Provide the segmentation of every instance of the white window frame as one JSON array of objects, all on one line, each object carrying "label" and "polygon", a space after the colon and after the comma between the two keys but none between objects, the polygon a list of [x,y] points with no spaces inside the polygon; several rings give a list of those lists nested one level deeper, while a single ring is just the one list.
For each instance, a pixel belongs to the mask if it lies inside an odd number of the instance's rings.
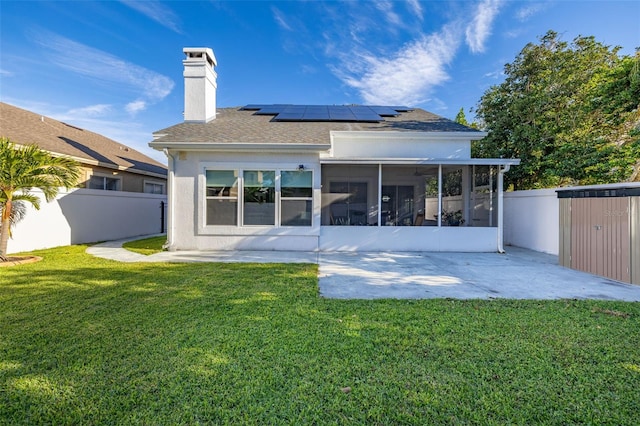
[{"label": "white window frame", "polygon": [[[199,167],[200,171],[196,186],[198,205],[197,204],[198,235],[254,235],[258,232],[268,235],[310,235],[316,235],[319,231],[319,217],[314,217],[319,213],[320,195],[315,183],[317,169],[310,168],[304,170],[312,172],[312,196],[304,199],[312,201],[312,220],[310,226],[281,226],[281,190],[280,179],[282,171],[298,171],[298,164],[277,165],[273,163],[247,163],[231,162],[227,163],[207,162],[202,162]],[[207,225],[206,220],[206,174],[207,170],[226,171],[238,171],[238,194],[237,225]],[[249,171],[259,170],[275,172],[275,186],[276,190],[275,207],[275,225],[243,225],[244,203],[244,170]],[[295,198],[285,198],[290,201]]]},{"label": "white window frame", "polygon": [[166,183],[164,182],[154,180],[150,180],[144,179],[143,182],[143,193],[154,194],[158,194],[154,192],[147,192],[145,191],[146,187],[147,184],[158,185],[162,188],[162,190],[160,194],[166,194]]},{"label": "white window frame", "polygon": [[[277,199],[279,213],[277,219],[278,227],[285,228],[312,228],[314,225],[314,203],[313,190],[314,192],[313,184],[315,176],[313,170],[301,169],[295,168],[297,169],[278,169],[276,177],[277,186],[276,193],[276,201]],[[307,197],[282,197],[281,184],[281,172],[296,172],[299,171],[311,172],[311,180],[312,184],[311,188],[311,195]],[[292,226],[282,225],[282,202],[283,198],[286,201],[311,201],[311,222],[309,225],[301,226]]]},{"label": "white window frame", "polygon": [[[122,182],[123,180],[121,176],[110,175],[105,173],[92,173],[89,177],[89,183],[93,177],[98,177],[103,178],[103,187],[99,189],[97,188],[91,188],[89,187],[88,189],[100,190],[117,191],[122,191],[123,187]],[[118,186],[117,184],[118,189],[114,190],[110,190],[106,188],[106,179],[113,179],[118,181]]]}]

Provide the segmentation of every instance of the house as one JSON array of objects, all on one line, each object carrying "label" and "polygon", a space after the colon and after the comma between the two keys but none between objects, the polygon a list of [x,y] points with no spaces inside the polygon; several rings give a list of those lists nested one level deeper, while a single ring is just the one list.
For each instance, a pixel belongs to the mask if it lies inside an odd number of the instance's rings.
[{"label": "house", "polygon": [[184,122],[156,132],[150,146],[166,153],[169,160],[168,244],[170,250],[281,250],[438,251],[502,251],[502,192],[503,174],[520,161],[516,159],[471,159],[471,142],[483,138],[486,133],[456,123],[421,109],[402,106],[247,105],[235,108],[216,108],[216,58],[210,48],[185,48],[184,73],[185,95]]},{"label": "house", "polygon": [[19,145],[34,144],[54,155],[68,156],[78,161],[81,167],[81,178],[77,188],[66,189],[62,188],[53,201],[47,203],[41,190],[33,189],[30,193],[40,199],[40,209],[36,209],[28,203],[26,216],[12,228],[13,238],[8,241],[8,253],[14,253],[67,245],[119,239],[163,232],[165,228],[165,207],[167,199],[167,167],[135,150],[101,135],[4,103],[0,103],[0,136],[8,138]]},{"label": "house", "polygon": [[90,131],[4,103],[0,103],[0,136],[7,137],[17,144],[34,144],[55,155],[69,156],[80,163],[82,172],[78,187],[90,189],[161,194],[166,194],[167,168],[162,164],[135,150],[106,137]]}]

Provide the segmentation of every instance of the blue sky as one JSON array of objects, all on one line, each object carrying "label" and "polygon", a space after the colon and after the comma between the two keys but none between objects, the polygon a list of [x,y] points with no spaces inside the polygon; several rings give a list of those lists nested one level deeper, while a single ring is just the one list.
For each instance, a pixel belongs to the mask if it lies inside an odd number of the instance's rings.
[{"label": "blue sky", "polygon": [[622,54],[632,54],[640,44],[640,1],[417,1],[188,1],[176,2],[146,1],[0,1],[0,100],[104,135],[131,146],[165,163],[164,155],[147,147],[153,132],[183,120],[182,47],[212,47],[218,60],[218,107],[237,106],[254,103],[341,104],[382,104],[420,107],[452,119],[462,106],[467,111],[475,106],[486,89],[503,81],[502,69],[526,45],[552,29],[569,41],[578,35],[592,35],[605,44],[622,46]]}]

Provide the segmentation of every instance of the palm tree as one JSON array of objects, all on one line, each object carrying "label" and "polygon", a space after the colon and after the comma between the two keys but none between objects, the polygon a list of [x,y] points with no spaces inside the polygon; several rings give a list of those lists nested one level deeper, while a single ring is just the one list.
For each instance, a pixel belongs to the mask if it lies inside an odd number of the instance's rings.
[{"label": "palm tree", "polygon": [[14,203],[30,203],[36,209],[40,209],[40,200],[38,196],[30,193],[32,189],[36,188],[42,191],[47,202],[53,200],[58,193],[60,187],[70,188],[75,185],[80,175],[79,164],[70,158],[62,157],[55,157],[34,145],[17,146],[6,137],[0,137],[0,224],[0,261],[6,261],[8,239],[11,231],[12,224],[20,218],[20,214],[13,213]]}]

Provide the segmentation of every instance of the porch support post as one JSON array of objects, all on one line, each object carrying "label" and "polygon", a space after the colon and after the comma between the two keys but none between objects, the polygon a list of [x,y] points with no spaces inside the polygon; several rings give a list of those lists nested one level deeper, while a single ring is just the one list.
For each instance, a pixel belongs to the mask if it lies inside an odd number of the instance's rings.
[{"label": "porch support post", "polygon": [[498,180],[497,184],[498,196],[498,218],[497,247],[499,253],[504,253],[503,244],[503,194],[503,181],[504,173],[508,172],[511,166],[507,164],[503,168],[499,166]]},{"label": "porch support post", "polygon": [[381,221],[382,217],[381,210],[381,205],[382,199],[381,201],[382,193],[382,163],[378,163],[378,186],[377,205],[378,203],[377,212],[377,222],[378,226],[382,226]]},{"label": "porch support post", "polygon": [[437,226],[440,227],[441,225],[442,203],[442,186],[443,188],[442,181],[443,177],[442,172],[442,164],[438,164],[438,203]]}]

